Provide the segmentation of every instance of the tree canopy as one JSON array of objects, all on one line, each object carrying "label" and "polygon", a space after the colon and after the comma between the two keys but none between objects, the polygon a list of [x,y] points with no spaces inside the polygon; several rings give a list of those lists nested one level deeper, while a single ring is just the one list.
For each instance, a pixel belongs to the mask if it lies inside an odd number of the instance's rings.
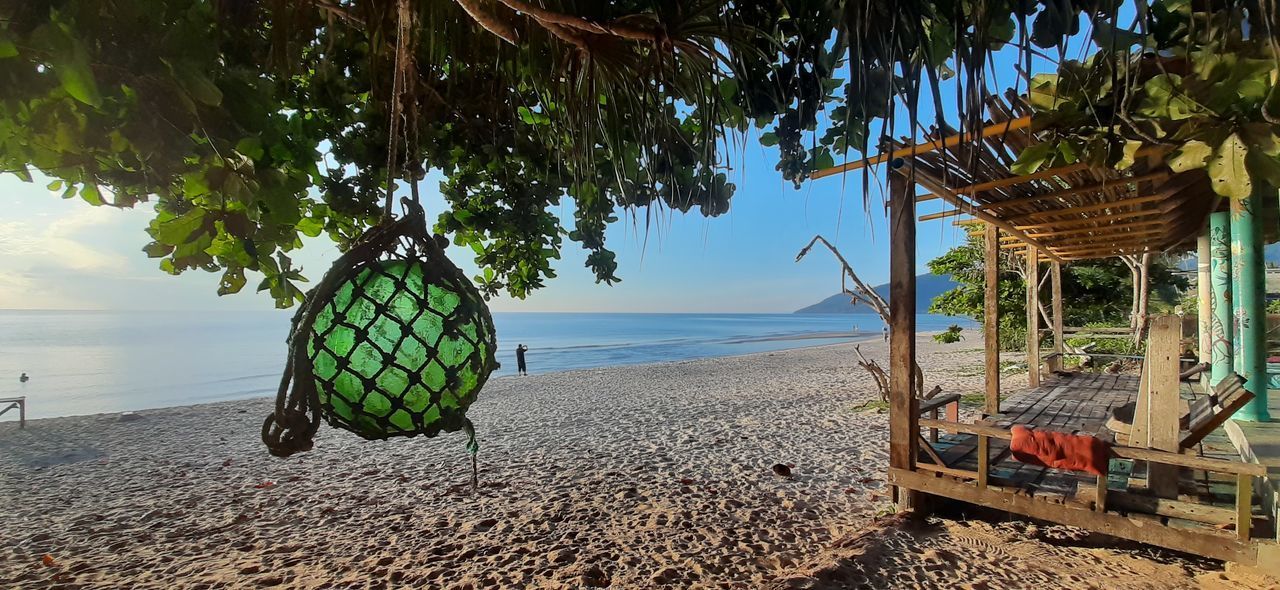
[{"label": "tree canopy", "polygon": [[[290,256],[306,236],[327,235],[342,245],[379,220],[387,184],[439,170],[449,210],[439,212],[436,229],[475,253],[481,289],[523,297],[551,278],[566,236],[590,252],[586,262],[601,282],[619,280],[604,229],[623,211],[658,206],[715,216],[727,211],[735,189],[729,178],[728,146],[758,128],[762,144],[779,146],[778,170],[797,185],[839,157],[865,151],[894,126],[900,109],[914,120],[920,100],[932,100],[939,128],[979,126],[992,52],[1013,46],[1026,72],[1034,58],[1056,52],[1059,75],[1035,77],[1027,89],[1043,114],[1036,126],[1062,130],[1053,140],[1023,154],[1020,170],[1084,159],[1122,167],[1138,145],[1167,144],[1174,169],[1206,167],[1223,196],[1246,195],[1252,181],[1280,184],[1275,3],[1251,1],[1128,3],[1104,0],[807,0],[737,3],[720,0],[634,0],[586,3],[569,0],[415,0],[402,20],[396,0],[40,0],[0,5],[0,169],[30,180],[33,169],[55,179],[49,188],[93,205],[130,207],[143,200],[156,203],[146,251],[173,275],[193,268],[222,273],[220,294],[240,291],[255,271],[280,305],[288,306],[303,296]],[[1084,36],[1096,50],[1084,61],[1065,60],[1068,41]],[[573,200],[572,231],[549,210],[564,198]],[[943,119],[945,100],[958,120]],[[956,97],[943,97],[947,77]]]},{"label": "tree canopy", "polygon": [[[1134,272],[1118,258],[1074,262],[1062,266],[1063,324],[1071,326],[1094,324],[1124,325],[1134,312]],[[984,291],[985,277],[983,237],[970,235],[965,242],[929,262],[930,273],[949,276],[957,283],[956,287],[937,296],[930,305],[929,312],[970,317],[981,321],[984,316]],[[1005,254],[1001,256],[998,306],[1002,331],[1025,336],[1026,324],[1026,287],[1024,259]],[[1189,281],[1177,275],[1162,260],[1153,260],[1148,273],[1150,291],[1158,303],[1170,308],[1179,303]]]}]

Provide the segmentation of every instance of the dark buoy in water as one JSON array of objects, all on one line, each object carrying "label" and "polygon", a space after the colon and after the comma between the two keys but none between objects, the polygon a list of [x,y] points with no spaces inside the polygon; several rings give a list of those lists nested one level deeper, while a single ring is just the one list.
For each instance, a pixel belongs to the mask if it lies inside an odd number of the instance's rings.
[{"label": "dark buoy in water", "polygon": [[20,375],[19,380],[20,382],[25,383],[29,381],[30,379],[28,375],[24,372]]}]

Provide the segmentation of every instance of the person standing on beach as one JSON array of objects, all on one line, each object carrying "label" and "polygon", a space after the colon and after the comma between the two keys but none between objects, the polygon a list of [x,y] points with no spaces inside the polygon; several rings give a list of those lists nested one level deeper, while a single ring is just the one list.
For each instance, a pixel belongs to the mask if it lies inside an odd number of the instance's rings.
[{"label": "person standing on beach", "polygon": [[883,338],[885,342],[889,342],[889,329],[887,325],[882,328],[882,330]]},{"label": "person standing on beach", "polygon": [[518,367],[518,375],[527,375],[527,369],[525,353],[529,348],[523,344],[519,344],[516,350],[517,363]]}]

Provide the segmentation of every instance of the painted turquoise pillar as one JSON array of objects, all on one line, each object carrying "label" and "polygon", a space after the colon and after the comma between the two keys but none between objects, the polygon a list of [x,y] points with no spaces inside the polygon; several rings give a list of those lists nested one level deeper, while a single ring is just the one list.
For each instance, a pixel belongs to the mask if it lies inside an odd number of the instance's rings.
[{"label": "painted turquoise pillar", "polygon": [[1260,222],[1253,212],[1260,191],[1273,195],[1275,190],[1260,183],[1255,183],[1259,190],[1250,198],[1232,199],[1230,204],[1231,224],[1232,273],[1239,287],[1233,294],[1236,321],[1240,338],[1236,350],[1238,372],[1247,380],[1246,388],[1256,396],[1237,416],[1241,420],[1266,421],[1270,419],[1267,404],[1267,393],[1265,287],[1265,273]]},{"label": "painted turquoise pillar", "polygon": [[1229,211],[1211,213],[1210,222],[1210,248],[1211,320],[1210,333],[1211,367],[1210,382],[1215,385],[1233,372],[1233,313],[1231,291],[1232,284],[1231,271],[1231,215]]}]

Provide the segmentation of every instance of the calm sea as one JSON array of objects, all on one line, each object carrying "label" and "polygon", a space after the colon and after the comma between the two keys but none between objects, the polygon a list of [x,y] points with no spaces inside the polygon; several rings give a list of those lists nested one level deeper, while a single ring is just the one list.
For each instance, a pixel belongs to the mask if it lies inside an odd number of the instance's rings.
[{"label": "calm sea", "polygon": [[[0,310],[0,397],[27,395],[30,418],[135,410],[274,395],[280,376],[291,312],[85,312]],[[495,313],[501,368],[496,375],[515,374],[514,347],[522,343],[529,347],[528,362],[532,373],[742,354],[880,337],[880,321],[874,315]],[[969,328],[973,323],[961,318],[921,315],[919,330],[940,330],[955,322]],[[19,383],[21,372],[30,374],[30,382]]]}]

